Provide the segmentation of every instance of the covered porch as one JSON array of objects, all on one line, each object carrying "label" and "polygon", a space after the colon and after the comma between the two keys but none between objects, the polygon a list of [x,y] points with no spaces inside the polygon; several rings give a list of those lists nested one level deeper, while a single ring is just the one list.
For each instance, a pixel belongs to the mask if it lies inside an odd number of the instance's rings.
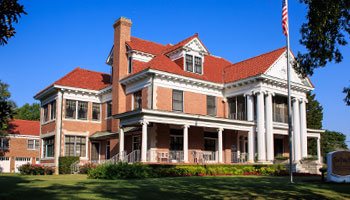
[{"label": "covered porch", "polygon": [[[235,120],[218,118],[180,113],[175,113],[142,109],[122,114],[117,116],[120,120],[119,143],[119,150],[118,159],[125,162],[164,163],[176,163],[207,164],[222,163],[226,164],[235,163],[254,163],[255,154],[254,151],[255,138],[253,130],[254,123],[250,122]],[[138,131],[126,133],[126,130],[132,128],[138,129]]]}]

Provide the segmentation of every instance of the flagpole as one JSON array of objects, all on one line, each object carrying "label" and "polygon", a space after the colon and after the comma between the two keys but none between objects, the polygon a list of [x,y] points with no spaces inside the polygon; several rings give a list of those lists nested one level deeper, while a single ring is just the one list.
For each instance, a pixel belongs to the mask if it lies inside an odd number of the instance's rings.
[{"label": "flagpole", "polygon": [[[287,24],[287,28],[288,28],[286,37],[287,55],[287,78],[288,98],[288,126],[289,146],[289,150],[290,148],[289,155],[289,166],[290,178],[290,182],[293,183],[293,166],[292,168],[293,160],[293,154],[292,135],[292,121],[291,102],[291,90],[290,75],[291,71],[290,66],[290,50],[289,31],[289,18],[288,16]],[[288,0],[286,0],[286,1],[287,11],[288,9]]]}]

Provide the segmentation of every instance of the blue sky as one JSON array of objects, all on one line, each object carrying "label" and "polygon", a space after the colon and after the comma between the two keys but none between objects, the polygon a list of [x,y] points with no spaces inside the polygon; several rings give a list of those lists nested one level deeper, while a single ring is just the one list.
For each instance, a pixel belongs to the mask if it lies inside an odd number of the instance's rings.
[{"label": "blue sky", "polygon": [[[112,23],[121,16],[130,17],[133,23],[131,35],[165,44],[170,43],[175,43],[195,33],[199,33],[200,37],[212,54],[220,56],[235,62],[281,47],[285,45],[285,39],[282,33],[281,24],[281,1],[276,0],[206,1],[135,1],[62,0],[58,1],[38,0],[34,1],[22,1],[28,14],[20,19],[20,23],[16,25],[17,33],[15,37],[10,40],[8,45],[0,48],[0,80],[9,83],[12,99],[20,106],[27,102],[32,104],[34,94],[78,66],[97,71],[109,72],[109,67],[104,63],[112,45],[113,37]],[[346,107],[343,101],[344,96],[341,91],[343,87],[350,84],[350,56],[350,47],[348,46],[342,49],[344,60],[339,64],[330,63],[326,68],[317,69],[311,79],[316,87],[315,91],[317,98],[324,107],[324,128],[344,132],[350,138],[350,107]],[[299,1],[290,1],[290,21],[291,47],[294,52],[305,50],[297,43],[300,38],[299,28],[305,19],[306,9]]]}]

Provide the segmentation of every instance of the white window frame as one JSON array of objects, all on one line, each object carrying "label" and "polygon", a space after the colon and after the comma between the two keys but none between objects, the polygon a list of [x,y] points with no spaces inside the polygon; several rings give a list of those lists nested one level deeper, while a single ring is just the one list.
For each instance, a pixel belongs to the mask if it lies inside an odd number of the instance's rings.
[{"label": "white window frame", "polygon": [[[88,117],[89,109],[89,101],[76,100],[72,99],[65,99],[66,103],[65,101],[65,106],[64,111],[65,109],[65,114],[64,119],[67,120],[74,120],[85,121],[89,121],[89,115]],[[67,118],[66,115],[67,104],[67,100],[69,101],[73,101],[77,102],[75,104],[75,114],[74,118]],[[86,119],[79,119],[78,116],[78,112],[79,102],[83,102],[87,103],[87,115]],[[92,121],[96,121],[98,120],[94,120]]]},{"label": "white window frame", "polygon": [[[203,56],[199,54],[196,55],[188,53],[185,53],[184,56],[184,69],[187,73],[188,72],[196,74],[203,75],[204,71],[204,56]],[[195,70],[195,59],[196,57],[201,58],[201,73],[197,73]],[[192,56],[192,71],[187,70],[186,56],[188,55],[188,56]]]},{"label": "white window frame", "polygon": [[[40,148],[40,140],[39,139],[27,139],[27,149],[30,150],[39,150]],[[28,147],[29,143],[30,140],[33,140],[33,148],[30,148]],[[36,148],[36,144],[39,143],[38,148]]]},{"label": "white window frame", "polygon": [[[76,153],[76,138],[79,137],[83,137],[85,140],[85,156],[79,156],[79,158],[87,158],[88,156],[88,139],[87,139],[88,137],[84,135],[74,135],[66,134],[64,137],[64,154],[66,157],[66,136],[73,137],[74,137],[74,154]],[[75,156],[76,156],[76,155],[72,155]]]},{"label": "white window frame", "polygon": [[[184,99],[185,95],[185,91],[176,89],[173,89],[172,92],[172,100],[171,98],[172,102],[172,110],[173,112],[177,112],[181,113],[185,112],[185,97]],[[182,93],[182,111],[178,111],[173,109],[173,92],[174,90],[179,91],[183,92]]]},{"label": "white window frame", "polygon": [[[6,150],[10,149],[10,142],[9,138],[5,137],[0,137],[0,150]],[[7,140],[8,145],[9,146],[5,148],[4,145],[4,140]]]},{"label": "white window frame", "polygon": [[[91,107],[91,120],[96,122],[100,122],[102,117],[102,111],[101,113],[102,109],[102,104],[100,103],[92,102]],[[93,105],[95,104],[99,104],[100,108],[99,109],[100,115],[99,120],[93,119]]]}]

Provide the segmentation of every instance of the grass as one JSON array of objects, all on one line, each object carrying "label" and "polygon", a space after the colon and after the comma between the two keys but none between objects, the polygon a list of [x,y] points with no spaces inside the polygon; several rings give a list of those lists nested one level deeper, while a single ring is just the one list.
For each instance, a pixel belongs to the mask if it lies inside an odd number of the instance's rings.
[{"label": "grass", "polygon": [[288,184],[288,177],[243,176],[209,177],[189,177],[167,178],[157,178],[138,180],[99,180],[87,179],[85,175],[33,176],[29,176],[2,174],[0,177],[0,199],[34,199],[38,200],[43,199],[350,199],[350,184],[324,183],[320,182],[320,177],[297,177],[294,184]]}]

